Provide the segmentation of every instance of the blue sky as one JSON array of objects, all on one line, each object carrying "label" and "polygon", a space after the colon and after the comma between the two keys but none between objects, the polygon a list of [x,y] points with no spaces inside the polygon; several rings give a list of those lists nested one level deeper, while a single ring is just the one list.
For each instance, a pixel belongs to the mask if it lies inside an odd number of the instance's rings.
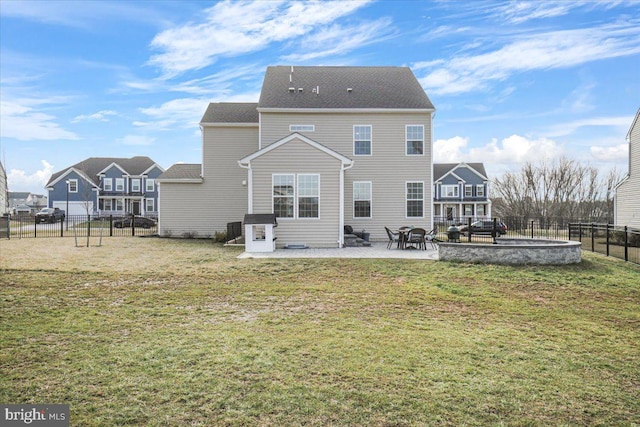
[{"label": "blue sky", "polygon": [[201,142],[198,124],[209,102],[256,102],[267,65],[379,65],[410,66],[435,105],[434,152],[436,162],[484,162],[491,179],[508,170],[519,170],[523,163],[563,155],[605,170],[615,167],[626,173],[629,151],[625,137],[640,105],[640,1],[400,1],[312,2],[264,1],[250,2],[152,1],[70,2],[0,0],[1,159],[8,173],[10,190],[46,193],[43,186],[52,173],[91,156],[110,157],[150,156],[165,169],[177,162],[201,163]]}]

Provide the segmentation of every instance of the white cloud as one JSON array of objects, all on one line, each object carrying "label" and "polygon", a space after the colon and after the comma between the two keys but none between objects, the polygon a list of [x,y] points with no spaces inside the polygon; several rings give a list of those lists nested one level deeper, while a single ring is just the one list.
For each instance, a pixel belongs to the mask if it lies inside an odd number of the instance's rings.
[{"label": "white cloud", "polygon": [[205,11],[205,21],[201,23],[189,23],[179,27],[166,30],[156,35],[150,45],[163,52],[151,57],[149,62],[161,68],[168,78],[189,70],[200,69],[214,63],[219,56],[234,56],[257,51],[274,42],[280,42],[299,37],[312,31],[319,26],[326,25],[366,5],[367,1],[341,1],[331,2],[317,1],[295,2],[273,1],[222,1]]},{"label": "white cloud", "polygon": [[0,102],[0,136],[4,138],[13,138],[24,141],[29,140],[77,140],[80,138],[74,133],[64,129],[56,122],[56,117],[35,108],[45,104],[54,104],[59,103],[59,100],[52,98],[50,99],[29,99],[7,100],[3,99]]},{"label": "white cloud", "polygon": [[41,160],[42,169],[29,174],[30,173],[17,169],[11,169],[7,175],[8,186],[11,191],[31,191],[35,193],[41,193],[46,184],[54,171],[54,167],[45,160]]},{"label": "white cloud", "polygon": [[109,121],[108,116],[116,116],[119,114],[114,111],[108,110],[103,110],[96,113],[88,115],[80,115],[75,117],[71,122],[76,123],[81,121],[85,121],[96,120],[105,122]]},{"label": "white cloud", "polygon": [[546,131],[546,136],[551,137],[555,137],[569,135],[573,133],[580,128],[585,127],[619,127],[623,129],[628,129],[633,121],[634,116],[621,116],[617,117],[593,117],[555,125],[551,127],[547,133]]},{"label": "white cloud", "polygon": [[514,134],[499,142],[495,137],[487,145],[469,148],[469,139],[458,136],[447,139],[440,139],[434,142],[434,161],[439,163],[478,162],[507,165],[513,165],[560,157],[564,152],[563,148],[554,141],[547,138],[530,139]]},{"label": "white cloud", "polygon": [[438,60],[427,63],[417,63],[415,69],[420,70],[429,69],[432,70],[419,79],[424,88],[431,94],[455,94],[485,89],[492,83],[505,80],[513,74],[527,71],[569,67],[593,61],[632,55],[640,53],[640,25],[636,22],[631,23],[616,24],[584,29],[556,31],[532,35],[524,35],[497,50],[473,56],[458,56],[446,61]]},{"label": "white cloud", "polygon": [[124,137],[116,140],[116,142],[123,145],[138,146],[147,146],[152,145],[156,138],[140,135],[127,135]]},{"label": "white cloud", "polygon": [[534,1],[514,1],[508,2],[502,5],[496,5],[492,10],[493,14],[501,17],[514,24],[520,24],[533,19],[551,18],[565,15],[570,13],[573,9],[585,7],[590,8],[604,6],[605,8],[612,7],[623,2],[620,0],[593,0],[585,1],[549,0],[541,1],[538,0]]},{"label": "white cloud", "polygon": [[142,127],[151,127],[155,130],[169,130],[177,128],[186,128],[197,127],[200,120],[209,104],[209,100],[197,98],[181,98],[166,102],[158,106],[140,109],[141,112],[149,117],[150,121],[135,121],[134,125]]},{"label": "white cloud", "polygon": [[606,147],[594,146],[590,147],[590,152],[592,157],[598,161],[613,162],[618,162],[627,161],[629,154],[629,145],[625,143],[614,146]]}]

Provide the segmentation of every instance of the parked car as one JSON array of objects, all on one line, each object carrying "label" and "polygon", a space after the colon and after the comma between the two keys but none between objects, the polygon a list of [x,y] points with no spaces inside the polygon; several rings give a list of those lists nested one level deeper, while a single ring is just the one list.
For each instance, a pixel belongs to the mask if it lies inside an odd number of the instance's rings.
[{"label": "parked car", "polygon": [[[148,218],[136,216],[133,223],[136,228],[143,228],[148,229],[154,227],[157,223],[153,220]],[[113,221],[113,226],[117,228],[123,228],[132,226],[132,219],[133,218],[129,217],[124,218]]]},{"label": "parked car", "polygon": [[58,221],[64,221],[65,217],[65,211],[58,208],[43,208],[40,212],[36,213],[35,218],[36,223],[54,223]]},{"label": "parked car", "polygon": [[[477,221],[472,223],[470,231],[471,234],[487,234],[491,235],[494,227],[494,222],[490,220],[485,221]],[[498,237],[507,233],[508,227],[504,222],[497,221],[496,224],[496,236]],[[469,231],[468,229],[468,225],[461,225],[457,227],[463,235],[468,235]]]}]

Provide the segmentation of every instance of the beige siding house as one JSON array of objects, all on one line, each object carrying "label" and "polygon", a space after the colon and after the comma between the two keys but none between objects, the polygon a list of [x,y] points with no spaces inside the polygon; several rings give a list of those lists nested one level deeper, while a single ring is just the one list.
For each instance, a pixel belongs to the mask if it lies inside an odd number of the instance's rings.
[{"label": "beige siding house", "polygon": [[640,230],[640,109],[639,109],[626,138],[629,145],[629,167],[627,176],[624,179],[616,188],[614,204],[614,209],[615,225],[620,226],[626,226]]},{"label": "beige siding house", "polygon": [[211,103],[201,122],[203,138],[203,165],[173,165],[160,178],[160,233],[176,236],[194,232],[203,237],[225,229],[228,222],[242,221],[244,214],[275,213],[277,218],[277,246],[302,245],[313,247],[333,247],[344,245],[344,226],[349,225],[358,231],[365,229],[373,239],[386,239],[385,227],[396,228],[407,224],[432,229],[432,119],[435,109],[410,69],[405,67],[267,67],[259,103]]}]

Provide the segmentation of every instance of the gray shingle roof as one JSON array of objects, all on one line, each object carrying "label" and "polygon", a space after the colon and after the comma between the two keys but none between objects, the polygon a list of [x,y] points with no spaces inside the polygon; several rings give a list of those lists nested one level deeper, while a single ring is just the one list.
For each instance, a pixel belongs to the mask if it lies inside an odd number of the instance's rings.
[{"label": "gray shingle roof", "polygon": [[[434,181],[437,181],[450,171],[456,167],[460,165],[460,163],[433,163],[433,173]],[[473,169],[477,172],[486,177],[486,172],[483,163],[464,163],[468,166]]]},{"label": "gray shingle roof", "polygon": [[159,176],[158,180],[196,180],[201,179],[201,171],[202,169],[201,164],[175,164],[168,169]]},{"label": "gray shingle roof", "polygon": [[309,108],[334,109],[434,109],[433,105],[411,70],[407,67],[349,67],[315,66],[311,67],[299,66],[287,66],[269,66],[266,72],[258,106],[260,108]]},{"label": "gray shingle roof", "polygon": [[200,123],[259,123],[259,117],[257,109],[258,103],[210,103]]},{"label": "gray shingle roof", "polygon": [[140,175],[156,163],[148,156],[136,156],[131,158],[92,157],[84,160],[64,169],[54,173],[48,181],[47,186],[71,168],[74,168],[83,172],[94,181],[93,183],[97,185],[99,181],[97,174],[113,163],[115,163],[131,175]]}]

